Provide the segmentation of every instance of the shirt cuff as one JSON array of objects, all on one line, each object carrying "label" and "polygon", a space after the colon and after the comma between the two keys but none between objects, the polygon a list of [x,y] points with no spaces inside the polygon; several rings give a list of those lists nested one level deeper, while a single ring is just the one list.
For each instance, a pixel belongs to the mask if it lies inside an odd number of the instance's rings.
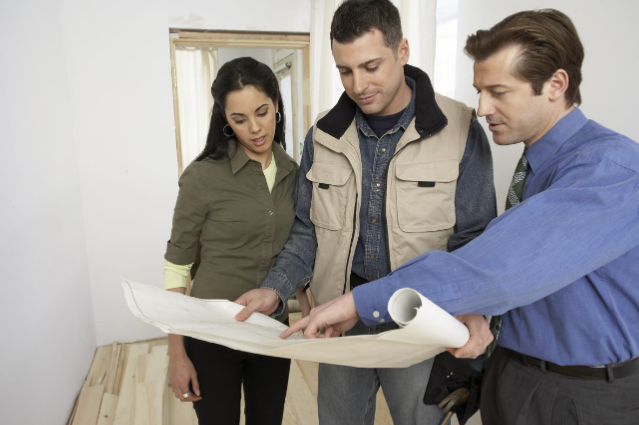
[{"label": "shirt cuff", "polygon": [[373,326],[393,321],[388,312],[388,302],[392,294],[387,290],[386,277],[382,279],[358,286],[353,289],[353,297],[358,314],[366,326]]},{"label": "shirt cuff", "polygon": [[175,264],[193,264],[196,257],[197,246],[196,244],[189,248],[184,249],[176,246],[170,241],[168,241],[165,256],[165,260],[166,260]]},{"label": "shirt cuff", "polygon": [[280,315],[284,312],[288,299],[297,289],[295,287],[291,293],[292,285],[288,284],[288,279],[286,275],[277,271],[278,270],[271,269],[266,278],[260,286],[265,289],[269,289],[275,292],[278,296],[280,300],[278,307],[271,317],[276,317]]},{"label": "shirt cuff", "polygon": [[164,289],[186,288],[187,284],[187,278],[193,263],[185,265],[178,265],[165,260],[164,269]]}]

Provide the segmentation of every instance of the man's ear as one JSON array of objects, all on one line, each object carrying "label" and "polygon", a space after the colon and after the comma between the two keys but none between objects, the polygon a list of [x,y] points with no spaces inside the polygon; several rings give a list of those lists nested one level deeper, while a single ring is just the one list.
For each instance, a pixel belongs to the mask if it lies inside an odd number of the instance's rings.
[{"label": "man's ear", "polygon": [[410,53],[410,48],[408,42],[409,41],[405,38],[400,41],[400,42],[398,46],[397,55],[397,57],[401,65],[403,66],[407,64],[409,59]]},{"label": "man's ear", "polygon": [[569,86],[569,77],[566,71],[562,69],[558,69],[551,77],[547,82],[548,90],[548,96],[551,101],[555,101],[562,98]]}]

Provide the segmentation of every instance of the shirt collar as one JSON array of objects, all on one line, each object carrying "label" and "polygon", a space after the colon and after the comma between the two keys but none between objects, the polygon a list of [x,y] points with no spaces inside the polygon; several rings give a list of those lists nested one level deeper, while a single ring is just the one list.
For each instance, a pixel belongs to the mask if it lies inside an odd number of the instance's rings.
[{"label": "shirt collar", "polygon": [[[279,182],[279,180],[290,173],[294,168],[294,160],[288,155],[284,149],[279,143],[273,142],[273,152],[274,158],[278,168],[276,182]],[[294,143],[293,141],[289,141],[289,143]]]},{"label": "shirt collar", "polygon": [[557,153],[564,143],[568,140],[584,126],[588,120],[578,107],[573,110],[558,122],[545,134],[541,138],[526,149],[526,155],[530,166],[533,172],[539,169]]},{"label": "shirt collar", "polygon": [[238,143],[235,139],[230,139],[228,152],[230,160],[232,173],[235,174],[247,163],[250,159],[243,149],[241,149]]},{"label": "shirt collar", "polygon": [[[250,159],[243,149],[240,148],[238,143],[234,138],[229,141],[229,155],[232,173],[235,174],[248,163]],[[278,175],[287,175],[293,168],[293,163],[279,143],[273,142],[272,148],[274,157],[278,168]]]},{"label": "shirt collar", "polygon": [[[393,133],[401,127],[405,131],[408,126],[415,115],[415,101],[416,97],[415,82],[412,78],[405,76],[405,81],[412,91],[411,100],[398,121],[398,123],[389,131]],[[359,107],[357,107],[355,120],[358,130],[368,137],[378,137],[369,125],[364,114]]]}]

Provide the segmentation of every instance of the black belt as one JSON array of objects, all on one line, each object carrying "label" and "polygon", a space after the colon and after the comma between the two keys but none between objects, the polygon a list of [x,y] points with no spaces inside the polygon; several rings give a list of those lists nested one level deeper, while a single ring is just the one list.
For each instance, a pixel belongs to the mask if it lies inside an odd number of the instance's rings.
[{"label": "black belt", "polygon": [[639,357],[622,363],[614,363],[599,367],[579,366],[561,366],[531,356],[525,355],[509,349],[505,349],[509,356],[519,361],[525,366],[536,367],[543,371],[548,371],[568,376],[589,379],[603,379],[611,382],[616,378],[623,378],[639,372]]}]

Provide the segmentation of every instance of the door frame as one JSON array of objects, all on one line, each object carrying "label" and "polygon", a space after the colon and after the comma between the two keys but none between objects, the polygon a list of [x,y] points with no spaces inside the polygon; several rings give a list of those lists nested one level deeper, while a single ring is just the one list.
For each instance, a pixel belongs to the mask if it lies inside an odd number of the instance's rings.
[{"label": "door frame", "polygon": [[174,113],[178,167],[178,175],[182,174],[184,166],[182,156],[180,132],[177,77],[176,69],[175,52],[177,46],[184,47],[246,47],[280,49],[300,49],[302,54],[302,73],[303,77],[302,90],[303,115],[302,120],[304,128],[310,128],[311,121],[310,82],[310,33],[262,32],[232,31],[197,30],[187,29],[170,29],[170,45],[171,67]]}]

